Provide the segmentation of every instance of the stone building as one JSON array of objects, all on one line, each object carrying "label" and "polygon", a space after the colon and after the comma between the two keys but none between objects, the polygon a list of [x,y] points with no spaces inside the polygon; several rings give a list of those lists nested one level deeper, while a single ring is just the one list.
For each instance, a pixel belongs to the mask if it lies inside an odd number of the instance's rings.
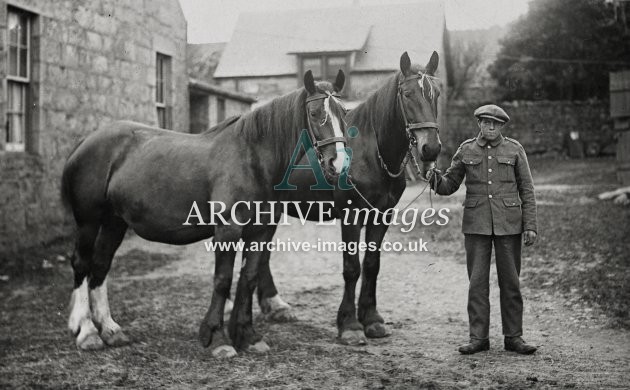
[{"label": "stone building", "polygon": [[[222,87],[255,96],[261,103],[300,87],[304,72],[309,69],[313,71],[315,78],[333,80],[339,69],[343,69],[346,75],[346,83],[343,94],[350,107],[365,98],[383,84],[386,78],[399,68],[399,58],[407,50],[412,61],[425,65],[434,50],[440,55],[440,64],[437,76],[441,78],[446,89],[445,53],[446,35],[443,1],[428,1],[411,4],[395,4],[383,6],[371,6],[357,5],[343,7],[250,13],[241,13],[231,39],[227,44],[213,77]],[[446,111],[445,99],[442,99],[441,112]]]},{"label": "stone building", "polygon": [[189,96],[186,56],[187,24],[177,0],[96,0],[74,1],[24,0],[0,0],[0,58],[0,76],[4,79],[0,86],[0,123],[4,123],[0,140],[0,255],[12,253],[23,247],[42,245],[70,232],[69,218],[61,206],[59,192],[61,172],[67,156],[80,139],[109,121],[120,119],[129,119],[149,124],[185,131],[189,129]]}]

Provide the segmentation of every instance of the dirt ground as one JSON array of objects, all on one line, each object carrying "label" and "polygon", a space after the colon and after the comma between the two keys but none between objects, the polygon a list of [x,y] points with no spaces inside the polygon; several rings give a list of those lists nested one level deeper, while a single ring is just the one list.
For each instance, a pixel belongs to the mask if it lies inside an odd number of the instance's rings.
[{"label": "dirt ground", "polygon": [[[65,328],[72,282],[70,266],[51,249],[45,268],[41,268],[42,257],[35,258],[36,269],[0,282],[0,387],[49,388],[310,388],[315,389],[396,388],[628,388],[630,381],[630,341],[627,306],[620,306],[629,293],[628,243],[630,218],[629,209],[594,200],[593,194],[615,187],[613,162],[609,159],[574,162],[532,161],[539,203],[540,241],[535,247],[525,249],[522,269],[525,339],[540,348],[533,356],[520,356],[503,350],[496,269],[491,273],[491,350],[472,356],[461,356],[455,349],[468,338],[466,306],[467,281],[460,221],[463,190],[449,198],[432,198],[435,207],[450,207],[451,222],[445,227],[418,228],[406,234],[391,228],[385,240],[405,242],[420,238],[428,242],[429,253],[383,253],[378,288],[378,308],[393,331],[392,337],[370,341],[366,347],[347,347],[336,343],[335,315],[342,295],[341,253],[273,253],[271,266],[282,297],[293,306],[297,322],[276,324],[257,319],[257,327],[273,350],[265,356],[242,354],[230,361],[215,360],[197,341],[198,325],[211,299],[213,259],[201,243],[180,247],[161,245],[130,236],[119,250],[109,280],[112,315],[135,341],[129,346],[96,352],[80,352]],[[339,227],[310,225],[279,228],[277,237],[294,241],[339,240]],[[401,204],[405,204],[423,188],[416,184],[407,190]],[[413,207],[428,208],[430,200],[424,195]]]}]

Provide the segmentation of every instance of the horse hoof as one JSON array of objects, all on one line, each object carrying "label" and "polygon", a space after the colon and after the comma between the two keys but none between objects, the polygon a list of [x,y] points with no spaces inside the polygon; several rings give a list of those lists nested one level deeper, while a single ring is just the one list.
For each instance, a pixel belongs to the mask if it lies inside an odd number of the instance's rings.
[{"label": "horse hoof", "polygon": [[382,323],[376,322],[366,326],[364,329],[365,335],[369,338],[382,338],[390,336],[392,334],[391,330]]},{"label": "horse hoof", "polygon": [[270,348],[266,342],[261,340],[252,345],[251,345],[245,350],[248,352],[258,354],[264,354],[269,352]]},{"label": "horse hoof", "polygon": [[130,339],[123,331],[119,330],[115,333],[109,332],[102,332],[101,337],[105,344],[111,347],[118,347],[127,345],[131,343]]},{"label": "horse hoof", "polygon": [[284,309],[279,309],[265,314],[264,317],[266,321],[280,323],[293,322],[297,321],[297,317],[293,314],[290,308],[282,308]]},{"label": "horse hoof", "polygon": [[95,333],[90,333],[84,337],[77,339],[77,347],[82,350],[87,351],[94,351],[103,349],[105,345],[100,337]]},{"label": "horse hoof", "polygon": [[236,351],[232,346],[226,345],[222,345],[212,350],[212,355],[214,358],[221,359],[226,359],[231,358],[237,356],[237,352]]},{"label": "horse hoof", "polygon": [[367,345],[367,340],[362,330],[347,330],[343,332],[339,338],[339,342],[344,345],[352,346]]}]

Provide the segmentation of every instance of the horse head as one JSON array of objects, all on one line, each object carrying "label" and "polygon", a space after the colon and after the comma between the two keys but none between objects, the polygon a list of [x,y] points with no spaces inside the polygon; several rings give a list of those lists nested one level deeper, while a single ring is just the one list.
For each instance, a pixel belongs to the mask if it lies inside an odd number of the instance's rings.
[{"label": "horse head", "polygon": [[439,60],[438,54],[434,51],[428,63],[423,70],[418,64],[412,64],[406,51],[400,58],[400,72],[398,80],[398,104],[409,136],[415,137],[418,153],[422,161],[435,161],[441,149],[441,143],[439,137],[437,119],[438,115],[437,108],[437,103],[440,92],[438,80],[434,75],[437,69]]},{"label": "horse head", "polygon": [[345,160],[349,158],[346,153],[345,148],[347,141],[343,134],[345,110],[341,102],[338,98],[338,94],[343,88],[345,81],[345,73],[340,69],[334,83],[323,81],[315,82],[311,70],[304,74],[304,85],[307,92],[306,103],[306,112],[310,137],[323,170],[327,177],[334,177],[340,174],[344,166]]}]

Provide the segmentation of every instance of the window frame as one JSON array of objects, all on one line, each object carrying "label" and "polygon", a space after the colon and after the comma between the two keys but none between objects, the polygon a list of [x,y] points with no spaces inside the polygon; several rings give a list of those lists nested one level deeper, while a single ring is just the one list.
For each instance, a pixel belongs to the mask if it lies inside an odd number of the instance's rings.
[{"label": "window frame", "polygon": [[[4,137],[1,151],[10,152],[26,152],[26,147],[29,141],[26,137],[30,137],[31,131],[31,114],[30,103],[32,94],[31,89],[33,80],[31,76],[33,47],[32,36],[32,32],[34,20],[34,15],[24,10],[9,6],[7,8],[6,33],[7,41],[5,77],[5,116]],[[11,41],[11,36],[9,28],[9,18],[13,15],[17,16],[19,25],[25,19],[26,33],[26,43],[22,44],[22,36],[19,32],[14,46]],[[15,115],[21,116],[22,133],[19,138],[21,138],[21,142],[11,142],[12,135],[9,127],[12,119]],[[10,99],[13,85],[19,86],[21,93],[21,109],[18,111],[9,106]],[[11,48],[16,47],[16,74],[10,74],[11,54]],[[26,58],[25,76],[20,76],[21,62],[21,50],[26,49]]]},{"label": "window frame", "polygon": [[166,129],[172,129],[172,104],[171,100],[172,90],[172,57],[160,52],[156,52],[156,79],[155,77],[156,84],[155,95],[156,117],[158,127]]}]

